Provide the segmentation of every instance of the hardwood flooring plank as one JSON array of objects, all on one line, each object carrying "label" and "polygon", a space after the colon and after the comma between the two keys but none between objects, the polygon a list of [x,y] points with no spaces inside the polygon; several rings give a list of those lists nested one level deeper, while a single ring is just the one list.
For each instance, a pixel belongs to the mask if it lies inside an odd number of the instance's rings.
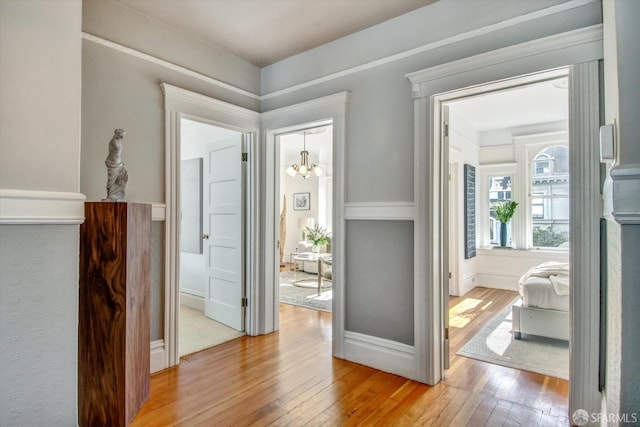
[{"label": "hardwood flooring plank", "polygon": [[463,297],[450,299],[450,307],[455,309],[460,322],[451,332],[452,354],[450,367],[440,385],[429,386],[364,366],[331,357],[331,314],[282,304],[280,314],[280,332],[256,337],[246,336],[184,358],[181,365],[152,375],[150,398],[132,423],[132,427],[177,426],[384,426],[467,426],[534,425],[568,425],[568,381],[494,365],[455,355],[456,351],[494,316],[510,303],[515,293],[485,288],[476,288]]}]

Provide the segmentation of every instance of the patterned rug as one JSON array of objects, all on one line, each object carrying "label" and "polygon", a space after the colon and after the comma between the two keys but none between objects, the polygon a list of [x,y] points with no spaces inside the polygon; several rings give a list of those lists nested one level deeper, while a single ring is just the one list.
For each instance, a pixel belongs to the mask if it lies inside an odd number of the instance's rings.
[{"label": "patterned rug", "polygon": [[[282,271],[280,274],[280,302],[327,312],[331,312],[332,308],[332,295],[331,282],[324,280],[321,291],[321,295],[317,296],[317,275],[302,272]],[[296,280],[304,282],[293,284]]]},{"label": "patterned rug", "polygon": [[569,380],[569,342],[545,337],[523,334],[521,340],[515,340],[511,331],[512,327],[512,313],[511,306],[509,306],[493,319],[475,336],[456,353],[460,355],[503,366],[525,370]]}]

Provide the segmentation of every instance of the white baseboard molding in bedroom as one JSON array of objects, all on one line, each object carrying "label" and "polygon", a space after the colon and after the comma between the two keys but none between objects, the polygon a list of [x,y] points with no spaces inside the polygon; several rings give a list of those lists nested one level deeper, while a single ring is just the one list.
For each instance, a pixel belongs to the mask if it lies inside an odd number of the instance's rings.
[{"label": "white baseboard molding in bedroom", "polygon": [[476,286],[481,286],[490,288],[508,290],[517,292],[519,290],[518,285],[519,275],[509,275],[493,273],[478,273],[477,275]]},{"label": "white baseboard molding in bedroom", "polygon": [[195,293],[187,292],[181,289],[180,296],[180,304],[193,309],[204,312],[204,297],[200,295],[196,295]]},{"label": "white baseboard molding in bedroom", "polygon": [[389,340],[349,331],[345,331],[344,340],[344,356],[347,360],[376,368],[383,371],[395,374],[415,380],[417,376],[415,347]]},{"label": "white baseboard molding in bedroom", "polygon": [[160,371],[167,368],[167,360],[165,344],[163,339],[151,341],[150,362],[150,372],[153,373]]}]

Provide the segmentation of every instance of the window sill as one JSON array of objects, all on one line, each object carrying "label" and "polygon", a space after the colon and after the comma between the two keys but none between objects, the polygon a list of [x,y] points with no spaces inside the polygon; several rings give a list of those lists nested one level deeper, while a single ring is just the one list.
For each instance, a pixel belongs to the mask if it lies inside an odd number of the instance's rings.
[{"label": "window sill", "polygon": [[569,255],[569,248],[560,248],[556,249],[546,248],[536,248],[526,249],[509,247],[507,248],[503,248],[499,246],[490,246],[486,247],[478,248],[478,253],[489,256],[498,256],[502,257],[507,256],[520,257],[529,255],[533,256],[538,255]]}]

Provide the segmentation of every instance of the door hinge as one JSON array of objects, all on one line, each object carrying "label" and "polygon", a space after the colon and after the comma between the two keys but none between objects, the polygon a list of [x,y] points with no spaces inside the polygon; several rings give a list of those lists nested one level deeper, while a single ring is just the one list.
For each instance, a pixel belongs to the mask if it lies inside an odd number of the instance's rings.
[{"label": "door hinge", "polygon": [[248,160],[248,153],[244,152],[242,154],[242,160],[243,162],[247,162]]},{"label": "door hinge", "polygon": [[246,298],[242,298],[241,305],[242,303],[242,307],[247,307],[248,305],[248,298],[244,297]]},{"label": "door hinge", "polygon": [[449,338],[449,328],[445,328],[444,331],[444,336],[445,340],[448,340]]}]

